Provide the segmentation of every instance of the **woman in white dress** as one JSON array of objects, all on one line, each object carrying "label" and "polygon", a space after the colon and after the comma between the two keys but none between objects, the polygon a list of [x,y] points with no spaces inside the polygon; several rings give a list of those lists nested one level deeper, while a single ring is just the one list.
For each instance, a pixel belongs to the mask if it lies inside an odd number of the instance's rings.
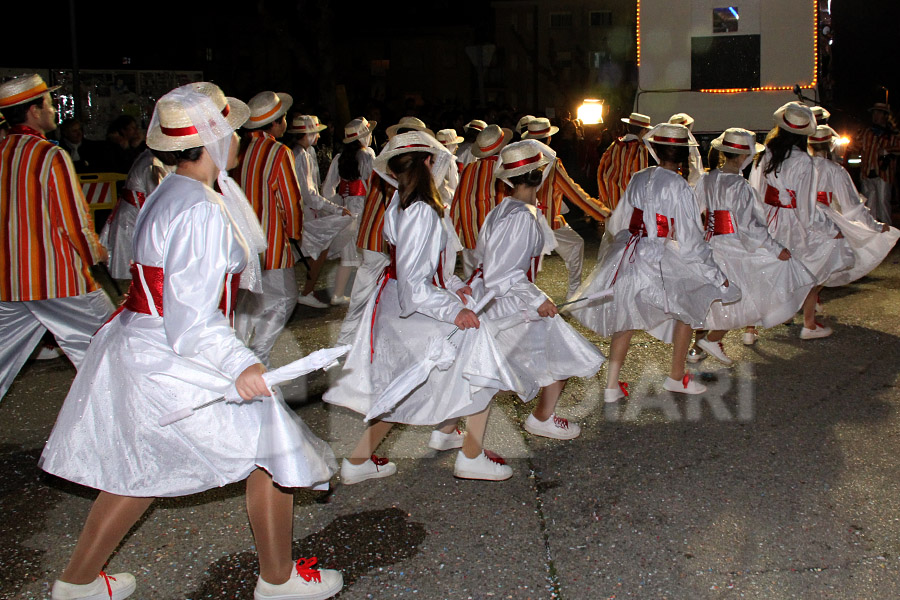
[{"label": "woman in white dress", "polygon": [[512,188],[512,193],[489,213],[479,233],[475,254],[480,267],[472,285],[496,293],[484,314],[499,330],[496,342],[522,380],[533,380],[533,388],[543,388],[537,405],[524,424],[525,430],[532,434],[557,439],[574,439],[580,435],[580,426],[556,415],[554,410],[569,377],[593,377],[605,361],[602,353],[559,316],[555,303],[533,282],[544,250],[549,252],[555,242],[555,237],[546,220],[535,206],[545,167],[554,160],[552,150],[537,140],[526,140],[505,147],[500,154],[500,165],[495,175]]},{"label": "woman in white dress", "polygon": [[779,108],[774,114],[775,126],[767,137],[765,153],[759,158],[750,175],[750,182],[765,205],[767,227],[774,240],[789,250],[815,277],[816,285],[809,293],[803,305],[803,326],[799,337],[804,340],[828,337],[833,333],[832,329],[815,321],[815,311],[818,294],[825,282],[839,272],[849,270],[854,264],[854,253],[836,225],[817,205],[817,174],[813,160],[807,151],[807,137],[816,131],[815,119],[810,108],[793,101]]},{"label": "woman in white dress", "polygon": [[708,334],[696,341],[698,346],[726,365],[732,364],[721,341],[729,330],[746,326],[746,334],[755,339],[755,326],[772,327],[788,320],[799,310],[815,282],[811,273],[782,246],[772,239],[766,227],[764,213],[753,189],[741,173],[756,154],[764,150],[764,146],[755,142],[755,133],[739,128],[730,128],[710,144],[720,164],[701,178],[695,189],[700,210],[707,213],[706,238],[711,246],[714,259],[732,283],[743,291],[740,300],[727,304],[717,301],[712,304],[707,319]]},{"label": "woman in white dress", "polygon": [[636,330],[642,330],[673,346],[671,365],[663,386],[668,391],[701,395],[707,388],[685,372],[685,361],[693,330],[703,328],[709,307],[715,301],[732,302],[740,298],[740,290],[730,283],[713,260],[711,250],[705,240],[696,200],[687,179],[689,172],[689,147],[696,144],[685,125],[659,124],[644,136],[643,141],[660,166],[640,170],[631,179],[622,202],[617,206],[608,223],[597,266],[576,294],[576,300],[611,287],[614,292],[612,298],[599,302],[587,301],[572,305],[571,315],[585,326],[601,335],[612,336],[604,401],[613,402],[625,396],[627,384],[617,381],[631,338]]},{"label": "woman in white dress", "polygon": [[347,305],[351,300],[345,295],[346,286],[353,271],[362,264],[362,258],[356,246],[360,218],[364,208],[375,157],[374,151],[369,147],[372,132],[377,124],[361,117],[353,120],[345,126],[344,148],[332,161],[322,188],[324,196],[347,209],[353,217],[353,224],[341,234],[341,264],[336,271],[332,298],[333,305]]},{"label": "woman in white dress", "polygon": [[433,181],[441,181],[453,158],[432,136],[418,131],[394,135],[376,160],[375,168],[382,177],[398,186],[384,217],[384,235],[391,248],[392,259],[368,303],[341,377],[323,397],[325,401],[367,415],[383,392],[412,367],[422,364],[436,346],[450,352],[442,366],[429,371],[426,380],[410,391],[391,409],[370,425],[351,454],[341,465],[341,478],[346,485],[394,474],[397,466],[373,454],[394,423],[435,426],[468,415],[467,432],[453,471],[457,477],[497,480],[510,478],[513,470],[495,455],[484,453],[482,444],[491,399],[499,389],[514,390],[527,397],[532,390],[521,390],[488,329],[464,303],[472,291],[454,275],[448,276],[443,266],[454,259],[446,244],[453,232],[443,217],[444,208]]},{"label": "woman in white dress", "polygon": [[325,304],[320,302],[312,295],[324,263],[331,253],[338,257],[349,234],[344,233],[348,228],[352,229],[352,217],[349,209],[335,203],[321,195],[318,163],[315,151],[320,132],[328,128],[320,123],[315,115],[297,115],[292,118],[291,126],[286,132],[298,136],[292,148],[295,161],[295,169],[303,202],[303,231],[301,247],[303,254],[309,258],[309,268],[301,295],[308,305],[320,304],[319,308],[325,308]]},{"label": "woman in white dress", "polygon": [[[256,249],[248,240],[262,238],[258,222],[250,221],[240,207],[249,205],[225,170],[236,162],[238,139],[234,132],[249,116],[247,104],[225,96],[211,83],[185,85],[159,99],[146,142],[178,167],[148,199],[136,223],[132,288],[122,310],[95,335],[40,460],[46,472],[100,490],[68,565],[51,592],[54,600],[125,598],[135,590],[134,577],[126,572],[107,577],[100,569],[155,497],[183,496],[246,479],[247,507],[261,567],[254,599],[327,598],[342,587],[340,572],[311,569],[311,560],[291,561],[293,494],[281,488],[323,486],[336,467],[330,449],[289,412],[279,397],[250,400],[271,395],[262,376],[264,369],[252,352],[240,343],[228,321],[241,272],[259,278]],[[245,402],[215,404],[169,426],[160,426],[159,417],[216,399],[234,388]],[[282,453],[261,454],[275,435]],[[272,413],[283,427],[262,431]],[[223,193],[212,190],[216,181]]]},{"label": "woman in white dress", "polygon": [[831,157],[838,138],[837,133],[827,125],[820,125],[809,139],[809,148],[818,174],[816,199],[820,207],[839,228],[853,250],[855,262],[851,269],[834,274],[825,283],[825,287],[834,287],[848,284],[864,276],[880,264],[895,245],[900,234],[900,230],[875,220],[856,188],[849,173]]}]

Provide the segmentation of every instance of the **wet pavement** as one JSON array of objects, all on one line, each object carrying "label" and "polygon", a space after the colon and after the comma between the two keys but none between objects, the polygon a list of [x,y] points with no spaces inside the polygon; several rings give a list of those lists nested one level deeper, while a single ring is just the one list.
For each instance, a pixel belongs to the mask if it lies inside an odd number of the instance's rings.
[{"label": "wet pavement", "polygon": [[[798,323],[763,331],[756,346],[744,347],[737,332],[729,334],[724,345],[737,364],[729,369],[708,359],[694,368],[711,388],[702,398],[682,398],[661,390],[671,348],[643,334],[635,336],[622,376],[631,384],[629,401],[606,406],[600,401],[601,379],[570,380],[557,412],[582,424],[583,435],[570,443],[537,438],[520,429],[530,408],[509,395],[498,397],[488,431],[487,446],[506,457],[516,475],[501,484],[453,479],[453,454],[427,450],[428,428],[396,427],[378,451],[398,463],[398,475],[346,487],[335,476],[331,492],[297,491],[295,502],[294,555],[318,557],[320,566],[342,569],[346,585],[339,598],[499,598],[887,598],[900,596],[900,294],[900,252],[896,251],[871,276],[844,288],[824,291],[826,322],[836,330],[832,338],[800,342]],[[65,359],[28,364],[0,405],[0,598],[46,598],[72,549],[95,492],[43,474],[36,462],[75,371]],[[131,571],[138,578],[137,599],[252,598],[257,566],[240,483],[190,497],[157,501],[111,559],[107,572]],[[305,421],[341,455],[354,445],[363,427],[358,415],[322,404],[320,397],[335,374],[318,372],[283,388],[287,399]],[[272,356],[275,366],[333,342],[345,309],[298,308]],[[554,255],[537,280],[558,301],[564,293],[565,268]],[[587,244],[585,274],[593,264],[597,244]],[[588,334],[606,353],[609,341]]]}]

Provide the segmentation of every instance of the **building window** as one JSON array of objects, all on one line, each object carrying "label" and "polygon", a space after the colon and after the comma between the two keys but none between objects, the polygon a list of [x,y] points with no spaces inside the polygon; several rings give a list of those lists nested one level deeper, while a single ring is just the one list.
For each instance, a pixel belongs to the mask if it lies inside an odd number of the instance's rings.
[{"label": "building window", "polygon": [[573,16],[571,12],[550,12],[550,28],[568,28],[573,26]]},{"label": "building window", "polygon": [[593,27],[597,27],[612,26],[612,11],[590,11],[590,25]]}]

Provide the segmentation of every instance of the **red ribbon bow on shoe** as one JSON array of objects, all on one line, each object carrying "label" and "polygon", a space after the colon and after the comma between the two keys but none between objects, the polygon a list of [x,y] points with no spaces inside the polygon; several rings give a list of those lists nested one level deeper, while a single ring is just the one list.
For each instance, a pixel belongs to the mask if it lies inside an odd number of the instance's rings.
[{"label": "red ribbon bow on shoe", "polygon": [[317,563],[317,557],[313,557],[309,558],[301,558],[297,560],[296,565],[297,574],[307,582],[314,581],[320,584],[321,580],[321,576],[319,570],[311,568]]},{"label": "red ribbon bow on shoe", "polygon": [[370,458],[374,464],[378,467],[388,464],[389,459],[385,457],[380,457],[374,454]]},{"label": "red ribbon bow on shoe", "polygon": [[693,377],[689,374],[685,374],[682,380],[683,386],[686,390],[688,386],[692,378]]},{"label": "red ribbon bow on shoe", "polygon": [[507,461],[500,456],[492,451],[484,449],[483,451],[486,457],[493,462],[501,465],[505,465]]},{"label": "red ribbon bow on shoe", "polygon": [[618,384],[620,388],[620,389],[625,397],[628,397],[629,395],[627,388],[628,388],[628,383],[626,382],[619,381]]}]

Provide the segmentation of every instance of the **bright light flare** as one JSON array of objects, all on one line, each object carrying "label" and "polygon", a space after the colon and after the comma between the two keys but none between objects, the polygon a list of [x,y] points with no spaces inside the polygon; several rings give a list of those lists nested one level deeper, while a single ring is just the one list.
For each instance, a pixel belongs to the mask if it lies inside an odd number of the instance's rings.
[{"label": "bright light flare", "polygon": [[846,136],[842,136],[837,140],[836,145],[839,146],[844,146],[848,145],[851,141],[852,140],[848,137]]},{"label": "bright light flare", "polygon": [[603,123],[603,110],[604,108],[602,100],[596,99],[584,99],[583,104],[577,108],[577,118],[582,121],[583,124],[588,125]]}]

